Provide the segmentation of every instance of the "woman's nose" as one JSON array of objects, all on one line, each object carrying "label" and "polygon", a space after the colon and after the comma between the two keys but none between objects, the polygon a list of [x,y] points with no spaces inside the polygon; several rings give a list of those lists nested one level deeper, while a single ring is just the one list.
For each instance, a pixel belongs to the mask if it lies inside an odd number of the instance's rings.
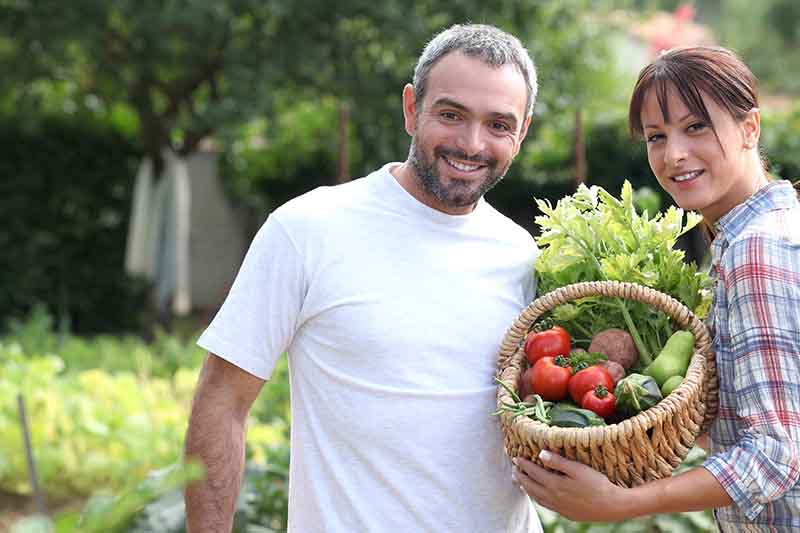
[{"label": "woman's nose", "polygon": [[672,138],[673,139],[667,139],[667,144],[665,152],[665,163],[670,166],[679,167],[686,161],[688,153],[688,145],[685,140]]}]

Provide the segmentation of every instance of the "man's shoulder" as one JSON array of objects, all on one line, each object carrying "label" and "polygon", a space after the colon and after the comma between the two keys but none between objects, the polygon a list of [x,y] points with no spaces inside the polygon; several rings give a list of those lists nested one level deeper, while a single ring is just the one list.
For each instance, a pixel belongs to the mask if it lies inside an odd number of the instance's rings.
[{"label": "man's shoulder", "polygon": [[370,188],[374,185],[375,173],[344,183],[333,185],[320,186],[288,201],[273,211],[271,215],[286,223],[298,220],[311,220],[329,217],[349,207],[359,205],[369,198]]},{"label": "man's shoulder", "polygon": [[499,211],[486,201],[485,206],[484,215],[491,226],[494,232],[504,236],[511,241],[536,246],[532,235],[528,230],[512,219]]}]

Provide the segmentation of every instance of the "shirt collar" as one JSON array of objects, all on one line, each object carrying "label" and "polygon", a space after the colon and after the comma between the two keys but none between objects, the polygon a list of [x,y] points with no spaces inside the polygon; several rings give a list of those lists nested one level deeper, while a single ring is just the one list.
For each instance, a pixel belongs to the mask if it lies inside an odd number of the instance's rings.
[{"label": "shirt collar", "polygon": [[735,207],[718,220],[715,226],[717,235],[723,237],[728,243],[736,238],[753,219],[769,211],[791,208],[797,201],[796,191],[790,182],[785,180],[778,180],[769,183],[760,189],[744,202]]}]

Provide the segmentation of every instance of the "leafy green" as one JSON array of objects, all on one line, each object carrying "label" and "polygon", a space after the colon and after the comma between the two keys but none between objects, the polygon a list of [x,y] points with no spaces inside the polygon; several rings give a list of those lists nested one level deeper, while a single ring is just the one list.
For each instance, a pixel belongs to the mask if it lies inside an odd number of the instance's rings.
[{"label": "leafy green", "polygon": [[[536,263],[539,291],[545,293],[566,285],[579,282],[613,280],[637,283],[657,290],[676,298],[701,318],[706,314],[710,299],[710,277],[693,263],[686,261],[684,251],[675,248],[678,238],[701,222],[701,215],[692,212],[686,213],[685,222],[683,210],[674,206],[651,216],[647,210],[640,214],[635,209],[631,184],[625,181],[618,199],[600,187],[580,185],[575,193],[558,201],[554,208],[548,200],[536,199],[537,206],[543,214],[535,219],[542,232],[536,240],[542,251]],[[648,364],[672,332],[669,318],[645,304],[616,298],[587,297],[554,310],[553,317],[568,329],[573,337],[587,343],[592,334],[609,327],[625,327],[634,339],[643,365]]]}]

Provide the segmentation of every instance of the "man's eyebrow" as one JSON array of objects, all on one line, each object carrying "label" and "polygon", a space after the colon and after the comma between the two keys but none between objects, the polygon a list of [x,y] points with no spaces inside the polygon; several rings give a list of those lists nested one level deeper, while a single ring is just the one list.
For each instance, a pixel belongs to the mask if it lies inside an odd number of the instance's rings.
[{"label": "man's eyebrow", "polygon": [[[441,97],[433,102],[432,107],[451,107],[463,111],[468,112],[469,110],[465,105],[455,100],[445,97]],[[493,118],[501,119],[511,122],[512,127],[516,127],[518,120],[516,116],[512,113],[495,112],[491,114]]]}]

